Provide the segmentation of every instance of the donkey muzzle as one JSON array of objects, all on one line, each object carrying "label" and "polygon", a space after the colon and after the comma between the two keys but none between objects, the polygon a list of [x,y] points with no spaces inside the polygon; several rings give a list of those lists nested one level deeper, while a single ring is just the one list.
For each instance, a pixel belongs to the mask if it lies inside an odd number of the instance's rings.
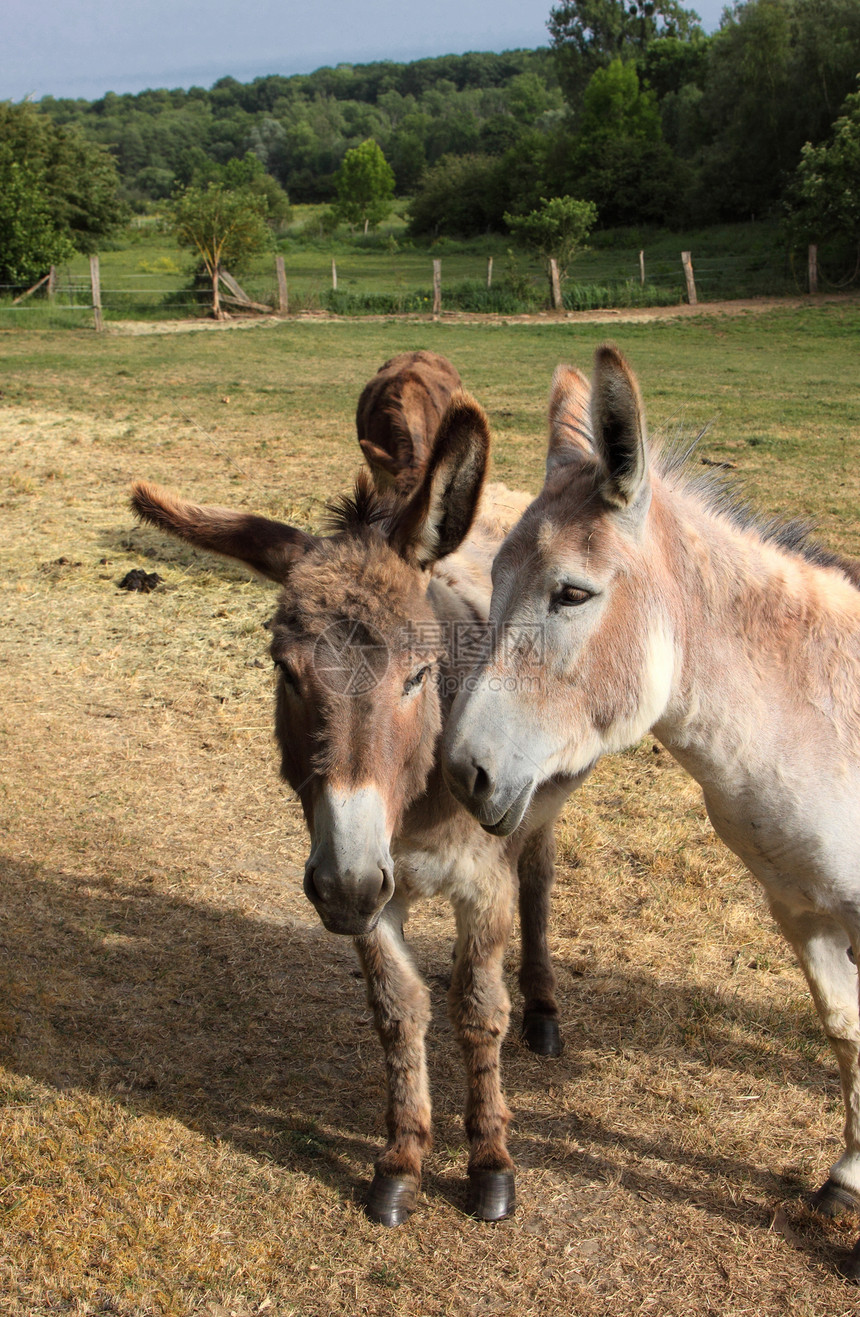
[{"label": "donkey muzzle", "polygon": [[509,787],[499,786],[483,766],[472,763],[453,764],[446,761],[444,768],[444,777],[452,794],[476,819],[486,831],[494,835],[507,836],[512,833],[522,820],[533,794],[534,784],[531,780]]},{"label": "donkey muzzle", "polygon": [[533,777],[522,775],[510,781],[493,762],[492,755],[475,751],[460,738],[446,733],[443,742],[442,766],[444,779],[453,796],[472,814],[485,830],[495,835],[507,836],[519,825],[528,807],[536,784]]},{"label": "donkey muzzle", "polygon": [[541,778],[540,759],[530,752],[530,729],[520,728],[516,709],[504,694],[492,691],[483,679],[474,690],[462,690],[455,700],[440,743],[443,775],[452,794],[476,819],[486,831],[499,836],[509,836],[522,821]]},{"label": "donkey muzzle", "polygon": [[353,869],[339,870],[326,863],[306,866],[304,881],[305,894],[315,907],[328,931],[343,935],[360,936],[371,932],[377,923],[382,910],[395,890],[392,869],[379,861],[373,869],[359,872]]},{"label": "donkey muzzle", "polygon": [[393,862],[386,837],[384,801],[373,787],[344,792],[326,785],[320,792],[314,807],[313,846],[305,869],[304,890],[328,930],[338,934],[360,936],[373,930],[382,910],[394,893]]}]

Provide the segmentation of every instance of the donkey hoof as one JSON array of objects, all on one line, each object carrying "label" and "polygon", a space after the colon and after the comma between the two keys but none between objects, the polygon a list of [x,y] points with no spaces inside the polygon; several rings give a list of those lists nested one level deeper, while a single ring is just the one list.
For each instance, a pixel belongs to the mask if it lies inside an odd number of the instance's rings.
[{"label": "donkey hoof", "polygon": [[479,1170],[469,1173],[469,1186],[467,1200],[467,1213],[480,1220],[493,1221],[501,1219],[511,1214],[516,1208],[515,1179],[514,1172],[510,1170]]},{"label": "donkey hoof", "polygon": [[[811,1202],[812,1209],[821,1216],[835,1218],[858,1211],[858,1201],[850,1192],[829,1178],[812,1197]],[[860,1266],[860,1253],[858,1253],[858,1266]]]},{"label": "donkey hoof", "polygon": [[386,1176],[376,1172],[371,1184],[365,1208],[367,1216],[374,1222],[390,1227],[396,1226],[404,1223],[417,1204],[418,1183],[413,1176]]},{"label": "donkey hoof", "polygon": [[564,1049],[557,1018],[553,1015],[536,1010],[524,1011],[522,1027],[522,1038],[528,1048],[537,1054],[549,1057],[559,1057]]}]

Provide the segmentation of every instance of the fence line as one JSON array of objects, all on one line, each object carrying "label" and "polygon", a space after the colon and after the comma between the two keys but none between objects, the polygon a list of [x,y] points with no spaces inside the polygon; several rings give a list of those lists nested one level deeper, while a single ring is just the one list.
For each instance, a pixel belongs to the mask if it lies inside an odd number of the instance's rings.
[{"label": "fence line", "polygon": [[[458,254],[427,259],[427,283],[420,285],[414,254],[399,263],[395,255],[389,256],[392,288],[380,288],[379,267],[369,273],[364,256],[332,258],[330,283],[321,268],[297,253],[294,262],[277,255],[271,273],[252,274],[242,279],[250,302],[279,314],[314,309],[338,311],[345,314],[419,312],[438,315],[443,308],[506,314],[538,309],[550,302],[547,277],[519,270],[514,260],[502,274],[493,271],[493,257],[466,259]],[[564,285],[554,283],[551,301],[557,310],[657,304],[801,290],[801,283],[784,261],[740,256],[696,257],[694,283],[689,253],[680,253],[680,258],[648,257],[646,250],[630,251],[622,259],[599,261],[580,273],[573,269]],[[97,329],[102,311],[153,316],[207,307],[212,292],[167,285],[162,271],[132,272],[102,286],[97,257],[92,259],[90,276],[65,274],[62,284],[55,278],[48,283],[52,311],[92,311]],[[0,285],[0,310],[33,311],[45,306],[45,289],[36,285],[22,292],[21,285]],[[812,251],[807,285],[814,291]],[[7,304],[5,295],[18,298]],[[448,275],[453,264],[457,277]]]}]

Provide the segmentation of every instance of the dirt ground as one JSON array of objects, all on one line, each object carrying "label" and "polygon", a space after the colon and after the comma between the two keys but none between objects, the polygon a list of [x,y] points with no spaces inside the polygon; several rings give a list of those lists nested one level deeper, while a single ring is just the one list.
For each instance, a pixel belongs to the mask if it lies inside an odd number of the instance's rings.
[{"label": "dirt ground", "polygon": [[[755,298],[648,308],[644,307],[556,313],[550,311],[529,315],[495,315],[460,312],[442,312],[441,323],[462,324],[542,324],[547,323],[572,324],[604,324],[645,323],[702,316],[732,316],[758,315],[777,310],[836,304],[855,304],[860,298],[857,293],[836,293],[802,297]],[[282,323],[285,318],[237,315],[221,321],[194,319],[153,322],[131,321],[110,321],[106,332],[127,335],[187,332],[200,329],[223,330]],[[309,320],[343,321],[349,319],[357,323],[385,323],[393,321],[420,323],[433,318],[416,314],[352,317],[340,317],[324,311],[302,313],[290,319],[299,322]]]},{"label": "dirt ground", "polygon": [[[860,1311],[860,1300],[835,1272],[860,1229],[860,1219],[824,1224],[806,1206],[839,1150],[842,1117],[837,1074],[801,977],[744,870],[712,835],[696,787],[651,739],[602,765],[564,811],[552,932],[566,1050],[557,1061],[532,1056],[512,1029],[502,1056],[520,1198],[516,1215],[493,1228],[464,1216],[463,1076],[444,1005],[454,923],[443,901],[420,907],[406,932],[433,998],[430,1058],[435,1138],[416,1215],[394,1232],[370,1224],[360,1206],[384,1132],[383,1069],[351,943],[326,934],[300,888],[308,844],[298,804],[278,781],[271,732],[272,677],[263,624],[274,608],[274,589],[136,525],[126,505],[130,478],[151,476],[211,502],[269,511],[307,523],[320,507],[320,486],[341,488],[355,461],[349,419],[359,385],[396,346],[396,330],[360,326],[332,364],[320,343],[272,324],[271,332],[222,343],[188,334],[163,358],[155,342],[128,343],[114,325],[103,340],[41,337],[7,355],[0,406],[0,657],[0,1310],[5,1316],[238,1317],[497,1317],[690,1317],[838,1317]],[[488,407],[525,406],[529,371],[512,355],[501,382],[487,387]],[[124,593],[117,584],[132,567],[162,576],[154,594]],[[176,401],[196,397],[204,424],[190,423]],[[506,969],[517,1018],[516,939]],[[746,339],[731,359],[747,368]]]}]

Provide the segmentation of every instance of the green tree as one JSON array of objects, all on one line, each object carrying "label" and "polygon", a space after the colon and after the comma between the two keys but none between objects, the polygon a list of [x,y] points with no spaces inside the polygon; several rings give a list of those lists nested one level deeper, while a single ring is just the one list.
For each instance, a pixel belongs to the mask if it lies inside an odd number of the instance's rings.
[{"label": "green tree", "polygon": [[554,191],[574,191],[594,202],[604,225],[677,222],[685,214],[684,196],[688,181],[685,171],[663,139],[661,121],[654,91],[642,87],[634,64],[617,59],[595,71],[585,91],[579,132],[562,153],[557,151],[546,173]]},{"label": "green tree", "polygon": [[67,229],[76,248],[81,252],[92,253],[97,251],[103,239],[110,236],[127,218],[127,209],[119,194],[119,179],[114,161],[104,148],[87,141],[78,131],[61,129],[47,159],[47,184],[52,197],[58,223]]},{"label": "green tree", "polygon": [[49,266],[67,258],[75,248],[89,253],[125,219],[126,211],[118,195],[119,180],[113,160],[105,149],[88,141],[74,126],[59,126],[29,103],[1,102],[0,107],[0,210],[3,216],[0,243],[0,274],[3,282],[26,282],[46,273]]},{"label": "green tree", "polygon": [[654,91],[641,87],[635,64],[617,58],[594,72],[585,91],[579,129],[581,136],[595,144],[599,138],[619,137],[655,141],[661,136],[660,116]]},{"label": "green tree", "polygon": [[40,177],[14,158],[8,143],[0,143],[0,285],[15,286],[32,284],[45,274],[49,268],[71,257],[75,249],[70,236],[57,225],[53,217],[50,197],[44,188]]},{"label": "green tree", "polygon": [[642,59],[651,42],[662,36],[688,40],[701,31],[698,14],[684,7],[679,0],[564,0],[552,8],[548,23],[560,82],[570,105],[578,106],[594,70],[616,59]]},{"label": "green tree", "polygon": [[725,10],[720,29],[710,42],[702,98],[695,112],[701,135],[690,158],[700,162],[693,219],[702,223],[749,218],[775,208],[796,168],[804,142],[824,142],[845,98],[854,92],[860,48],[860,4],[855,0],[744,0]]},{"label": "green tree", "polygon": [[336,210],[346,222],[352,225],[363,224],[365,234],[370,227],[376,227],[390,213],[395,181],[394,174],[377,142],[368,138],[358,146],[347,151],[335,180],[337,192]]},{"label": "green tree", "polygon": [[539,252],[544,261],[551,284],[551,261],[555,259],[558,269],[559,283],[563,284],[567,277],[570,265],[577,252],[582,249],[597,219],[597,208],[593,203],[568,196],[562,196],[549,199],[541,198],[540,206],[527,214],[519,216],[506,213],[504,218],[517,240]]},{"label": "green tree", "polygon": [[229,267],[238,270],[247,258],[269,245],[271,237],[265,214],[265,204],[258,194],[247,190],[231,190],[220,184],[212,183],[204,187],[190,186],[180,193],[171,206],[169,221],[178,242],[198,254],[212,283],[213,295],[213,316],[223,318],[220,301],[219,282],[221,272]]},{"label": "green tree", "polygon": [[419,184],[427,165],[426,154],[422,137],[413,129],[401,129],[392,136],[390,152],[391,163],[395,173],[396,185],[401,194],[413,192]]},{"label": "green tree", "polygon": [[441,234],[468,237],[500,229],[509,197],[502,163],[499,159],[484,155],[445,155],[425,173],[419,190],[410,204],[410,232],[415,236],[437,237]]},{"label": "green tree", "polygon": [[196,162],[189,184],[198,187],[204,187],[214,183],[230,191],[244,191],[254,194],[258,199],[261,211],[271,224],[276,225],[286,222],[290,216],[289,197],[277,181],[265,169],[258,155],[253,151],[248,151],[242,158],[235,157],[222,164],[204,157]]},{"label": "green tree", "polygon": [[832,237],[847,239],[860,251],[860,90],[847,98],[841,115],[834,124],[829,141],[817,146],[806,142],[790,189],[788,201],[791,233],[796,241],[819,242]]}]

